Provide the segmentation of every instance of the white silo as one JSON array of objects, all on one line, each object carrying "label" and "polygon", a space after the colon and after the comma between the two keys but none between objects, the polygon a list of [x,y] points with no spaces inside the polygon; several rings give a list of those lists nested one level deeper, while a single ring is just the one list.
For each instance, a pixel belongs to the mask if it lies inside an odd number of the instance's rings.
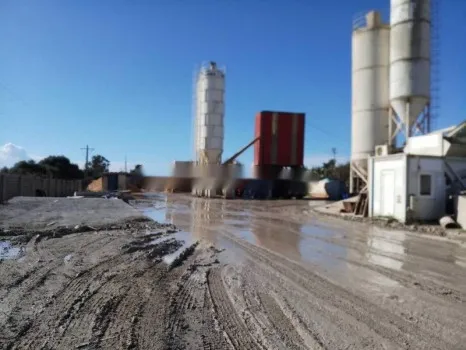
[{"label": "white silo", "polygon": [[224,115],[225,105],[224,101],[225,93],[225,71],[218,68],[215,62],[210,62],[209,65],[202,66],[198,74],[196,84],[196,100],[195,135],[196,161],[201,164],[220,164],[223,150],[224,132]]},{"label": "white silo", "polygon": [[406,137],[412,136],[412,127],[416,125],[421,114],[425,112],[424,122],[429,118],[428,108],[430,96],[430,0],[391,0],[390,19],[391,30],[390,39],[390,104],[399,128],[404,131]]},{"label": "white silo", "polygon": [[351,145],[351,167],[350,190],[357,191],[357,187],[362,187],[367,182],[367,163],[368,157],[374,154],[376,145],[388,143],[389,81],[389,52],[390,30],[389,25],[383,24],[379,12],[371,11],[363,17],[358,17],[353,24],[352,45],[352,122]]}]

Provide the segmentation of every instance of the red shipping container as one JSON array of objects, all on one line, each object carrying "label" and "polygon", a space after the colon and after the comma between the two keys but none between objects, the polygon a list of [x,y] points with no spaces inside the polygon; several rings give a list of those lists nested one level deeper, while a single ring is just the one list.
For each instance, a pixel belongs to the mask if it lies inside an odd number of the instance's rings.
[{"label": "red shipping container", "polygon": [[263,111],[256,114],[255,125],[255,137],[261,137],[254,145],[254,165],[258,166],[271,165],[286,167],[292,167],[303,166],[304,158],[304,143],[305,113],[299,113]]}]

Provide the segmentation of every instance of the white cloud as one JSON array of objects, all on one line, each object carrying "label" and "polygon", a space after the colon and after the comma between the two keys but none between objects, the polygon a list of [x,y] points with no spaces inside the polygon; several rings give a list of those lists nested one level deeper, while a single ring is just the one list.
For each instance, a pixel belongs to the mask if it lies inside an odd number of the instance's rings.
[{"label": "white cloud", "polygon": [[[323,162],[328,162],[331,158],[332,160],[332,155],[324,154],[317,154],[310,156],[306,157],[304,161],[305,165],[305,166],[310,167],[322,166]],[[347,156],[338,156],[337,154],[336,159],[337,164],[340,164],[345,163],[349,160]]]},{"label": "white cloud", "polygon": [[25,149],[12,143],[7,143],[0,148],[0,168],[5,166],[10,167],[14,165],[15,163],[24,160],[28,160],[33,158],[27,153]]}]

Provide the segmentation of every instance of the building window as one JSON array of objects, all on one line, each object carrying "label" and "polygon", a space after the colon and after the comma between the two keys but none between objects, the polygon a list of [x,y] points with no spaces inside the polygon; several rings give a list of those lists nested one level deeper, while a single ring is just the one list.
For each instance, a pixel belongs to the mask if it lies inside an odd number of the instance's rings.
[{"label": "building window", "polygon": [[422,174],[424,175],[420,175],[420,195],[423,196],[428,196],[432,195],[432,176],[430,175]]}]

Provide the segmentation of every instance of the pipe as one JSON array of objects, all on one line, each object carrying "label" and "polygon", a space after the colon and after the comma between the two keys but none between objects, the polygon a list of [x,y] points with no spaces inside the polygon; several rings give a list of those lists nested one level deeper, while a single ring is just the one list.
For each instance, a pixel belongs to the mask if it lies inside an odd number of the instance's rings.
[{"label": "pipe", "polygon": [[257,137],[247,145],[244,147],[239,151],[225,161],[224,160],[223,165],[231,164],[231,163],[245,151],[250,147],[261,138],[259,137]]},{"label": "pipe", "polygon": [[450,229],[457,228],[460,226],[449,216],[443,216],[439,221],[440,225],[445,229]]}]

